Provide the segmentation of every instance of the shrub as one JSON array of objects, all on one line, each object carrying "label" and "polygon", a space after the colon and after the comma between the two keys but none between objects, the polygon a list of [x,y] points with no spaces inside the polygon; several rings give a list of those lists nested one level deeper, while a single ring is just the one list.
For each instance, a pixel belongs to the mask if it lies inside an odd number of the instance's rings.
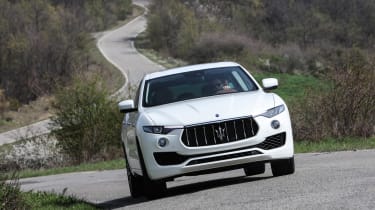
[{"label": "shrub", "polygon": [[297,139],[305,139],[318,140],[325,137],[342,137],[346,136],[361,137],[368,137],[374,135],[375,115],[375,82],[375,69],[372,61],[368,59],[360,52],[353,49],[350,53],[345,53],[338,58],[328,75],[329,80],[331,83],[329,90],[312,94],[308,94],[305,100],[294,106],[292,112],[295,134]]},{"label": "shrub", "polygon": [[[20,139],[20,141],[14,144],[10,145],[10,148],[0,153],[0,157],[2,158],[0,162],[0,170],[7,171],[29,169],[54,168],[55,167],[64,166],[67,158],[61,153],[59,148],[57,146],[57,140],[49,135],[42,135],[40,136],[36,136],[29,138],[27,136]],[[32,135],[31,131],[28,135]]]},{"label": "shrub", "polygon": [[[1,173],[0,174],[0,209],[4,209],[8,210],[13,209],[13,210],[24,209],[30,209],[30,208],[25,201],[22,196],[19,185],[18,178],[15,173],[12,176],[8,177],[8,176]],[[11,181],[7,181],[8,179],[13,180]]]},{"label": "shrub", "polygon": [[0,91],[0,119],[4,118],[3,117],[3,115],[5,111],[9,106],[9,102],[7,101],[3,90],[1,88]]},{"label": "shrub", "polygon": [[58,142],[58,146],[61,147],[62,152],[70,156],[74,164],[78,164],[84,162],[96,160],[105,160],[113,158],[119,153],[120,149],[121,116],[118,112],[114,102],[108,98],[107,91],[103,88],[98,79],[94,79],[87,81],[76,79],[71,87],[61,89],[56,97],[56,102],[55,106],[57,109],[56,117],[52,120],[57,128],[53,133]]},{"label": "shrub", "polygon": [[226,57],[235,58],[241,54],[247,44],[247,38],[242,36],[231,33],[226,33],[214,32],[212,33],[207,33],[202,35],[195,45],[191,51],[189,59],[192,63],[198,63],[209,62]]},{"label": "shrub", "polygon": [[198,21],[194,14],[186,5],[179,1],[169,0],[156,0],[151,4],[148,19],[147,35],[151,42],[151,47],[156,50],[162,50],[167,52],[173,56],[186,56],[199,33]]}]

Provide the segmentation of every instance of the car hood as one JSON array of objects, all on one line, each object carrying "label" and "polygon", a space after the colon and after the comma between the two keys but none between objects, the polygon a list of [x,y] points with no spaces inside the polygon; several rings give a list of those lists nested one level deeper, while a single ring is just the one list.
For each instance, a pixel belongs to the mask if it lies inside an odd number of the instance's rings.
[{"label": "car hood", "polygon": [[189,125],[234,118],[253,115],[254,116],[263,113],[268,109],[274,107],[274,98],[272,93],[265,93],[262,91],[255,91],[250,92],[220,95],[196,99],[172,103],[145,109],[144,112],[154,125],[179,126]]}]

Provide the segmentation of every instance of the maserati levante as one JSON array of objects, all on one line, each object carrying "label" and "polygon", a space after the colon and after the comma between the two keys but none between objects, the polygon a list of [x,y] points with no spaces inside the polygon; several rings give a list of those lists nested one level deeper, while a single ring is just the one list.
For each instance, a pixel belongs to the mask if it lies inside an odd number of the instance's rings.
[{"label": "maserati levante", "polygon": [[245,68],[235,62],[220,62],[179,67],[146,75],[140,83],[134,100],[126,100],[119,103],[120,112],[125,113],[122,129],[122,140],[125,157],[129,187],[132,197],[137,197],[143,195],[150,197],[160,194],[166,190],[166,182],[180,176],[200,174],[242,168],[247,176],[264,173],[266,163],[270,163],[273,176],[280,176],[294,173],[294,159],[293,138],[289,113],[285,102],[276,94],[271,91],[278,87],[278,80],[274,78],[262,79],[262,87]]}]

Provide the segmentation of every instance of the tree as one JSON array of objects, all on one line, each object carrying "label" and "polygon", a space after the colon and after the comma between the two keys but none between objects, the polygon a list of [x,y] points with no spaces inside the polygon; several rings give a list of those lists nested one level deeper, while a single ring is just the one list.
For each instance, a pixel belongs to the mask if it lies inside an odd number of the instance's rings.
[{"label": "tree", "polygon": [[5,111],[8,107],[9,106],[9,102],[6,99],[5,94],[4,96],[4,92],[1,88],[0,91],[0,119],[3,118],[3,115]]},{"label": "tree", "polygon": [[109,99],[106,91],[97,79],[88,80],[76,79],[71,87],[61,89],[56,97],[55,107],[57,108],[56,116],[53,121],[57,129],[52,132],[57,139],[59,146],[65,154],[69,156],[74,164],[96,160],[105,159],[116,155],[115,150],[120,148],[121,118],[116,107],[114,102]]},{"label": "tree", "polygon": [[108,25],[116,22],[120,13],[123,17],[127,15],[120,12],[131,8],[130,0],[110,0],[106,1],[100,0],[91,1],[75,0],[64,0],[60,1],[54,0],[16,1],[0,0],[0,88],[4,90],[4,93],[7,97],[16,99],[23,103],[27,103],[35,99],[40,96],[52,93],[57,85],[64,84],[71,79],[72,74],[78,71],[87,70],[88,44],[91,38],[90,32],[96,30],[102,29]]}]

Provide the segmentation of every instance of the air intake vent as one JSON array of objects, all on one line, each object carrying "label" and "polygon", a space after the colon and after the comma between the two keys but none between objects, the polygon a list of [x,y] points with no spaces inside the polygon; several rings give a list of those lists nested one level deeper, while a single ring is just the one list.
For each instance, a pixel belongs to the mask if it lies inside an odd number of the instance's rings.
[{"label": "air intake vent", "polygon": [[263,142],[255,146],[257,147],[266,150],[268,150],[280,147],[284,145],[285,144],[285,140],[286,134],[285,132],[271,136],[267,137]]},{"label": "air intake vent", "polygon": [[194,160],[190,161],[187,165],[193,165],[206,163],[218,161],[229,159],[242,157],[246,157],[256,155],[262,154],[261,152],[254,150],[252,151],[248,151],[239,153],[224,155],[215,157],[205,158]]}]

